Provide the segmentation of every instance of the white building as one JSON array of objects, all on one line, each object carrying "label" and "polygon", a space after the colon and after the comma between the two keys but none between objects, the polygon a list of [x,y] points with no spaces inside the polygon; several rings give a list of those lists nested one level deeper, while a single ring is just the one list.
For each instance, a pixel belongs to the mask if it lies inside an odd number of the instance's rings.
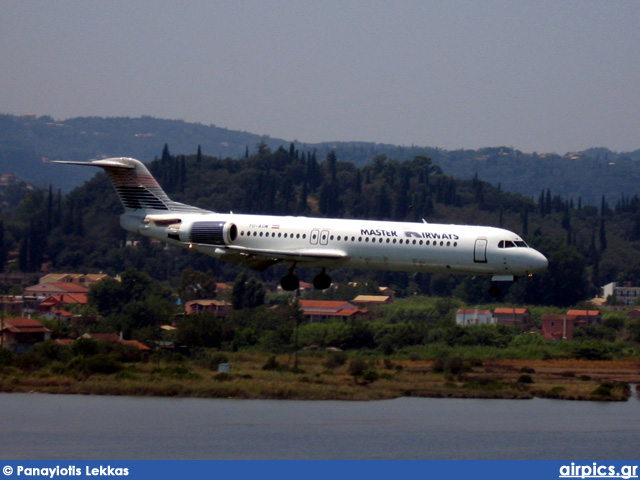
[{"label": "white building", "polygon": [[490,310],[480,309],[459,309],[456,313],[456,324],[461,326],[478,325],[494,325],[497,323]]},{"label": "white building", "polygon": [[614,296],[620,302],[625,305],[635,305],[640,295],[640,287],[632,287],[630,281],[624,285],[621,285],[616,282],[611,282],[603,287],[603,297],[605,300],[610,296]]}]

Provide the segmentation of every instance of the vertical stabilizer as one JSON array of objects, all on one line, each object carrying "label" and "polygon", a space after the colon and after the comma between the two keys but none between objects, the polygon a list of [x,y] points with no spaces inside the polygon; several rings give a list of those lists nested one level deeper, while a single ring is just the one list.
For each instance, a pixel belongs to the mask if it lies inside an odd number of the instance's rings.
[{"label": "vertical stabilizer", "polygon": [[69,164],[91,166],[103,168],[111,181],[127,214],[166,213],[170,211],[175,211],[201,213],[207,213],[207,211],[195,207],[172,201],[166,194],[144,164],[135,159],[120,157],[87,162],[57,161],[52,163]]}]

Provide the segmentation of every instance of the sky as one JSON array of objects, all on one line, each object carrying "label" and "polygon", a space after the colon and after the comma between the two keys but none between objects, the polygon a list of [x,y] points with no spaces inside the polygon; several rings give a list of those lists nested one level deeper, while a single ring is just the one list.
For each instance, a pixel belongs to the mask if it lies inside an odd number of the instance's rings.
[{"label": "sky", "polygon": [[526,152],[571,152],[599,146],[622,152],[640,149],[640,1],[511,0],[409,0],[385,1],[315,0],[281,1],[259,0],[211,1],[70,0],[42,1],[0,0],[0,113],[49,115],[59,120],[78,116],[137,117],[144,115],[195,122],[300,142],[361,141],[454,149],[508,146]]}]

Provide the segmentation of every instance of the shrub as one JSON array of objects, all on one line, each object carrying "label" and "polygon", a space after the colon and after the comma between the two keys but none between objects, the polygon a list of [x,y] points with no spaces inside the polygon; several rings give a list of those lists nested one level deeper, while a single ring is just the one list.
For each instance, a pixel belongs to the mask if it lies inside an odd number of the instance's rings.
[{"label": "shrub", "polygon": [[363,359],[359,358],[353,358],[350,362],[348,369],[348,373],[353,376],[360,376],[365,372],[367,368],[367,364]]},{"label": "shrub", "polygon": [[334,352],[329,355],[326,360],[324,364],[325,368],[332,369],[337,368],[343,365],[347,362],[348,358],[347,354],[343,352]]},{"label": "shrub", "polygon": [[4,348],[0,348],[0,367],[7,366],[11,366],[15,360],[15,355],[10,351]]},{"label": "shrub", "polygon": [[122,364],[116,360],[114,356],[106,354],[99,354],[86,358],[76,357],[69,363],[69,368],[79,373],[87,375],[94,374],[112,374],[121,371],[123,368]]},{"label": "shrub", "polygon": [[30,373],[41,368],[45,366],[47,362],[43,357],[31,351],[22,354],[17,357],[17,366],[25,372]]},{"label": "shrub", "polygon": [[95,339],[87,338],[80,338],[73,342],[71,347],[74,356],[88,357],[99,353],[99,343]]},{"label": "shrub", "polygon": [[379,379],[379,377],[378,373],[374,370],[367,370],[362,374],[362,378],[366,383],[371,383]]},{"label": "shrub", "polygon": [[275,356],[276,355],[271,355],[273,356],[270,356],[266,363],[262,366],[262,370],[277,370],[280,366],[280,365]]},{"label": "shrub", "polygon": [[431,370],[438,373],[444,373],[450,375],[457,375],[470,368],[466,367],[462,358],[455,356],[453,357],[441,357],[435,360]]},{"label": "shrub", "polygon": [[613,389],[615,385],[613,383],[609,382],[604,382],[595,390],[591,393],[592,396],[603,397],[611,397],[612,395],[612,389]]},{"label": "shrub", "polygon": [[517,381],[517,383],[530,384],[534,383],[534,382],[531,376],[527,374],[523,374],[521,375],[520,375]]},{"label": "shrub", "polygon": [[151,373],[160,375],[166,377],[182,379],[195,379],[202,378],[197,374],[192,372],[187,368],[181,365],[173,365],[163,368],[158,368],[154,369]]}]

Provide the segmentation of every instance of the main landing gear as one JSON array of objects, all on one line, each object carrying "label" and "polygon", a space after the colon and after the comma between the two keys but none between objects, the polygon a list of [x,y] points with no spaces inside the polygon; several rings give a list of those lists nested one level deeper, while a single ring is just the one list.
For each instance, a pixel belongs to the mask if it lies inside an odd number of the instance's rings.
[{"label": "main landing gear", "polygon": [[[280,284],[282,289],[286,291],[293,291],[298,289],[300,283],[298,278],[293,272],[293,268],[291,268],[288,274],[282,277]],[[313,282],[314,288],[320,290],[324,290],[329,288],[331,284],[331,277],[326,274],[326,270],[324,267],[321,272],[313,278]]]},{"label": "main landing gear", "polygon": [[325,290],[329,288],[331,284],[331,277],[327,275],[324,267],[319,274],[314,277],[313,282],[314,288],[321,290]]},{"label": "main landing gear", "polygon": [[283,290],[288,291],[293,291],[299,289],[299,280],[297,276],[293,273],[293,269],[290,269],[289,273],[282,278],[280,284]]}]

